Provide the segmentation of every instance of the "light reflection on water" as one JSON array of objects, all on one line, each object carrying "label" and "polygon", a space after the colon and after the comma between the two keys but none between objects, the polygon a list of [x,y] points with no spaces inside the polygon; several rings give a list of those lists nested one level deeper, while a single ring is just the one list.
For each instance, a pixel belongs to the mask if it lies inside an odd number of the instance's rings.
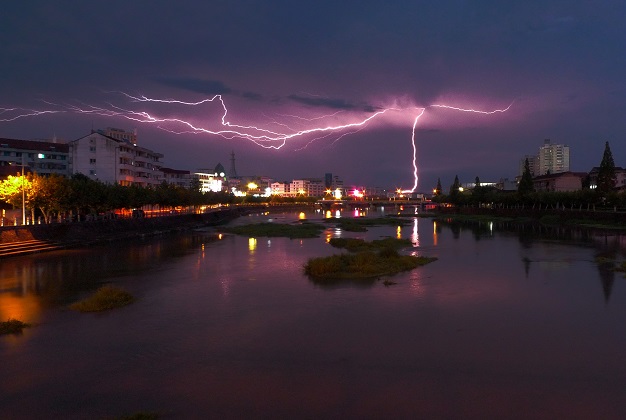
[{"label": "light reflection on water", "polygon": [[[0,315],[40,323],[20,336],[0,337],[0,407],[7,418],[94,418],[119,417],[141,411],[158,411],[164,418],[215,417],[416,417],[531,417],[535,416],[620,418],[626,406],[621,394],[626,382],[626,368],[622,362],[626,339],[626,280],[595,257],[624,259],[622,237],[581,235],[557,231],[545,237],[545,232],[500,232],[495,225],[470,226],[435,223],[428,219],[407,219],[408,225],[370,227],[366,233],[342,232],[331,223],[319,239],[249,238],[225,234],[216,242],[203,233],[175,235],[147,241],[4,260],[0,268]],[[308,258],[338,253],[326,241],[338,235],[368,239],[399,235],[413,242],[411,252],[440,258],[434,263],[393,277],[394,285],[384,286],[381,280],[317,284],[305,277],[301,269]],[[64,309],[68,303],[106,281],[121,284],[139,299],[131,306],[101,314],[78,314]],[[236,220],[239,224],[268,220],[297,223],[300,212],[280,214],[258,214]],[[305,219],[315,222],[327,214],[311,212]],[[381,214],[370,209],[368,217]]]}]

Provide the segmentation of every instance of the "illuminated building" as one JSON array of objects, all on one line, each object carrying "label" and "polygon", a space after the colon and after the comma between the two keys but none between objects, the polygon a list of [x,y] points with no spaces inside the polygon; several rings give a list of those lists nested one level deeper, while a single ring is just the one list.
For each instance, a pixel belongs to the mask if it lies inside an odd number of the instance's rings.
[{"label": "illuminated building", "polygon": [[570,150],[569,146],[561,144],[551,144],[550,139],[545,139],[544,144],[540,147],[537,155],[533,156],[526,156],[520,160],[519,171],[519,177],[523,174],[525,162],[528,158],[530,171],[532,177],[548,174],[552,174],[566,172],[570,170]]},{"label": "illuminated building", "polygon": [[26,165],[27,170],[43,175],[56,174],[68,176],[70,172],[69,163],[69,148],[67,144],[63,143],[57,143],[55,139],[51,141],[37,141],[0,138],[0,166],[15,166],[19,172],[22,164]]},{"label": "illuminated building", "polygon": [[[119,139],[105,135],[101,132],[93,131],[92,133],[73,141],[69,142],[72,173],[81,173],[92,179],[107,183],[118,183],[125,186],[136,185],[143,187],[160,184],[163,180],[163,173],[161,169],[163,155],[146,148],[138,147],[132,140],[136,141],[136,137],[129,140],[125,139]],[[118,130],[117,136],[122,136],[123,130]]]},{"label": "illuminated building", "polygon": [[208,171],[201,171],[194,173],[194,177],[199,181],[200,187],[200,191],[204,193],[209,192],[219,192],[223,190],[224,186],[225,177],[223,172],[218,174],[219,173],[213,172],[209,173]]}]

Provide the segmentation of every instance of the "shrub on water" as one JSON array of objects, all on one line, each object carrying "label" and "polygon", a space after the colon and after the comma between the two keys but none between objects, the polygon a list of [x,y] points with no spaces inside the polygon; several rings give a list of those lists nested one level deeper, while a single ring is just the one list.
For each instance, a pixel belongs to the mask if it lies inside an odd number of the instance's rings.
[{"label": "shrub on water", "polygon": [[0,335],[9,334],[20,334],[24,328],[30,327],[31,325],[16,319],[10,318],[4,322],[0,322]]},{"label": "shrub on water", "polygon": [[70,305],[70,309],[76,310],[82,312],[94,312],[106,310],[124,306],[134,302],[134,297],[124,289],[111,285],[107,285],[100,288],[93,294],[85,299]]}]

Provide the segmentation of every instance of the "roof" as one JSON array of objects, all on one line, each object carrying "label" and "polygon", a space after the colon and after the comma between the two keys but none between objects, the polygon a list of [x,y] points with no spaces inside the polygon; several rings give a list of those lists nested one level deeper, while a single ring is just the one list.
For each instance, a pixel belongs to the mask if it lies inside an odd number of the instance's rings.
[{"label": "roof", "polygon": [[181,170],[163,167],[162,166],[161,171],[165,174],[190,174],[190,171],[186,170]]},{"label": "roof", "polygon": [[567,172],[562,172],[537,176],[533,178],[533,181],[539,180],[554,179],[566,176],[571,176],[581,178],[587,177],[587,173],[583,172],[577,172],[565,171]]},{"label": "roof", "polygon": [[123,144],[136,150],[140,150],[160,157],[164,157],[163,153],[156,152],[150,149],[145,148],[137,146],[124,140],[117,139],[106,135],[97,131],[93,130],[90,134],[83,136],[77,139],[70,142],[71,143],[77,142],[85,138],[95,134],[110,140]]},{"label": "roof", "polygon": [[54,143],[50,141],[40,140],[42,141],[28,140],[20,140],[16,139],[0,138],[0,148],[10,148],[27,150],[53,152],[69,153],[69,145],[66,143]]}]

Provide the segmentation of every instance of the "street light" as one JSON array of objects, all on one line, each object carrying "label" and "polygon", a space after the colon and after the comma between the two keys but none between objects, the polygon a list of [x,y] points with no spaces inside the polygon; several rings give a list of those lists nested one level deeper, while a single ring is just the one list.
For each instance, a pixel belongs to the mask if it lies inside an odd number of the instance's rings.
[{"label": "street light", "polygon": [[25,206],[25,192],[24,171],[24,167],[26,166],[24,162],[24,154],[22,151],[22,163],[21,165],[11,162],[10,165],[21,166],[21,172],[22,194],[22,225],[26,225]]}]

